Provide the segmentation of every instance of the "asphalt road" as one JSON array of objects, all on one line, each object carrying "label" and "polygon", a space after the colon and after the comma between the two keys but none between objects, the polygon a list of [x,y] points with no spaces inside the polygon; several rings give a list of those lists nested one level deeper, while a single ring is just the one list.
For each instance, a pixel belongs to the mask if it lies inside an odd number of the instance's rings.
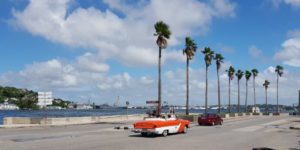
[{"label": "asphalt road", "polygon": [[206,150],[216,150],[220,149],[225,150],[250,150],[255,147],[267,147],[282,150],[291,150],[297,148],[299,144],[300,131],[288,129],[290,126],[296,123],[295,120],[300,121],[300,118],[290,117],[261,117],[249,117],[236,120],[225,120],[223,126],[198,126],[194,123],[187,134],[180,134],[170,135],[166,137],[159,136],[143,137],[138,134],[132,133],[127,130],[116,130],[112,128],[115,126],[127,126],[127,124],[102,124],[80,125],[72,126],[50,127],[19,128],[15,129],[0,129],[0,150],[162,150],[166,149],[181,150],[197,150],[201,149]]}]

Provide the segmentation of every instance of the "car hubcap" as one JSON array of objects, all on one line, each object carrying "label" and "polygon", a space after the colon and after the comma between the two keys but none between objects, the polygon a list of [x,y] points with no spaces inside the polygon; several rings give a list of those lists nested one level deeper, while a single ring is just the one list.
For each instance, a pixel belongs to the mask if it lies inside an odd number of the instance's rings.
[{"label": "car hubcap", "polygon": [[163,130],[163,136],[167,136],[168,132],[166,129],[164,132]]},{"label": "car hubcap", "polygon": [[184,129],[184,133],[187,133],[187,129],[188,130],[186,126]]}]

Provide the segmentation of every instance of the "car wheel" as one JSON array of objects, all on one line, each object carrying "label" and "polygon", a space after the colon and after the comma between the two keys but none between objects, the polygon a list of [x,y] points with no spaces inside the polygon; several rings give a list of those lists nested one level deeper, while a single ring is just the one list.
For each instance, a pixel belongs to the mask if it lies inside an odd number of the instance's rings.
[{"label": "car wheel", "polygon": [[165,138],[168,134],[168,130],[164,130],[162,134]]},{"label": "car wheel", "polygon": [[210,123],[212,124],[213,127],[215,124],[215,122]]},{"label": "car wheel", "polygon": [[143,132],[140,134],[143,136],[147,136],[147,133]]},{"label": "car wheel", "polygon": [[220,125],[224,124],[223,123],[223,121],[220,121]]},{"label": "car wheel", "polygon": [[183,132],[183,133],[187,133],[188,129],[187,126],[185,126]]}]

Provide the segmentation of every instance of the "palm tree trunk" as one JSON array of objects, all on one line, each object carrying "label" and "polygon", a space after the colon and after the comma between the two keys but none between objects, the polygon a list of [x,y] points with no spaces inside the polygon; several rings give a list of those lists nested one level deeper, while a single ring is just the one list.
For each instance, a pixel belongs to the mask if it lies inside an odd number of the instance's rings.
[{"label": "palm tree trunk", "polygon": [[161,52],[162,50],[160,46],[159,48],[159,56],[158,71],[159,75],[158,79],[159,77],[158,82],[158,101],[157,112],[157,116],[161,114]]},{"label": "palm tree trunk", "polygon": [[265,92],[266,104],[266,111],[264,112],[268,113],[268,109],[267,96],[267,88],[265,88]]},{"label": "palm tree trunk", "polygon": [[208,66],[206,66],[206,84],[205,97],[205,114],[207,114],[208,104],[208,98],[207,100],[208,96],[207,97],[208,93]]},{"label": "palm tree trunk", "polygon": [[228,112],[231,113],[231,109],[230,96],[230,92],[231,94],[230,89],[230,76],[228,81],[229,83],[229,89],[228,93],[229,99],[228,108]]},{"label": "palm tree trunk", "polygon": [[237,110],[239,114],[240,110],[240,88],[239,79],[238,81],[238,108],[237,109],[239,110]]},{"label": "palm tree trunk", "polygon": [[186,115],[189,115],[189,60],[187,57],[186,68]]},{"label": "palm tree trunk", "polygon": [[277,113],[279,113],[279,109],[278,96],[278,89],[279,79],[279,75],[277,73]]},{"label": "palm tree trunk", "polygon": [[245,112],[247,113],[248,112],[247,108],[247,104],[248,94],[248,81],[246,79],[246,93],[245,106]]},{"label": "palm tree trunk", "polygon": [[220,114],[221,105],[220,94],[220,86],[219,73],[219,69],[217,69],[217,73],[218,85],[218,113]]},{"label": "palm tree trunk", "polygon": [[255,106],[254,111],[256,114],[256,100],[255,87],[255,77],[254,76],[253,81],[254,95],[254,108]]}]

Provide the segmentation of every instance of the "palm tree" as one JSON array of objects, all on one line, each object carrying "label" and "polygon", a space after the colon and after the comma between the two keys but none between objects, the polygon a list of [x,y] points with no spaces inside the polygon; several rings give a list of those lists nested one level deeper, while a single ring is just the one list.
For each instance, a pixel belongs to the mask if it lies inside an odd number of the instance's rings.
[{"label": "palm tree", "polygon": [[186,55],[186,84],[186,115],[189,115],[189,61],[193,59],[194,56],[197,49],[197,46],[193,39],[189,38],[191,37],[186,37],[185,42],[185,49],[183,49],[183,54]]},{"label": "palm tree", "polygon": [[211,64],[212,60],[214,56],[214,51],[212,51],[209,47],[205,47],[203,51],[201,52],[205,55],[204,58],[206,66],[206,83],[205,98],[205,114],[207,113],[208,103],[207,97],[208,93],[208,68]]},{"label": "palm tree", "polygon": [[264,88],[265,86],[265,91],[266,105],[266,109],[265,113],[268,113],[268,109],[267,96],[267,90],[270,83],[268,80],[264,80],[266,81],[263,83]]},{"label": "palm tree", "polygon": [[277,64],[275,71],[277,74],[277,113],[279,113],[279,109],[278,96],[278,92],[279,78],[280,77],[284,74],[283,73],[284,68],[282,66],[278,65]]},{"label": "palm tree", "polygon": [[238,70],[235,75],[236,75],[238,82],[238,104],[237,111],[240,112],[240,83],[239,85],[240,82],[240,78],[241,80],[244,74],[244,72],[240,70]]},{"label": "palm tree", "polygon": [[254,96],[254,105],[255,109],[254,110],[256,114],[256,99],[255,86],[255,78],[258,74],[259,73],[257,69],[253,69],[251,70],[253,77],[253,82]]},{"label": "palm tree", "polygon": [[228,109],[229,114],[231,111],[231,101],[230,97],[231,91],[230,86],[231,88],[231,80],[233,80],[234,76],[235,70],[231,65],[228,70],[225,71],[228,73],[228,79],[229,85],[228,83],[229,87],[228,89],[229,89],[228,97],[229,95]]},{"label": "palm tree", "polygon": [[246,94],[245,107],[245,112],[247,112],[247,107],[248,93],[248,82],[251,76],[252,75],[250,71],[246,70],[245,72],[246,84]]},{"label": "palm tree", "polygon": [[216,53],[214,59],[216,62],[217,73],[218,85],[218,113],[220,113],[221,102],[220,97],[220,84],[219,75],[219,71],[221,67],[221,63],[223,63],[224,57],[220,54]]},{"label": "palm tree", "polygon": [[161,111],[161,53],[163,48],[164,50],[167,46],[167,39],[169,39],[171,34],[171,31],[169,30],[169,26],[162,21],[158,21],[154,26],[155,27],[155,31],[154,36],[157,36],[157,38],[156,42],[159,48],[159,52],[158,69],[158,75],[159,73],[158,82],[158,105],[156,115],[160,115]]}]

